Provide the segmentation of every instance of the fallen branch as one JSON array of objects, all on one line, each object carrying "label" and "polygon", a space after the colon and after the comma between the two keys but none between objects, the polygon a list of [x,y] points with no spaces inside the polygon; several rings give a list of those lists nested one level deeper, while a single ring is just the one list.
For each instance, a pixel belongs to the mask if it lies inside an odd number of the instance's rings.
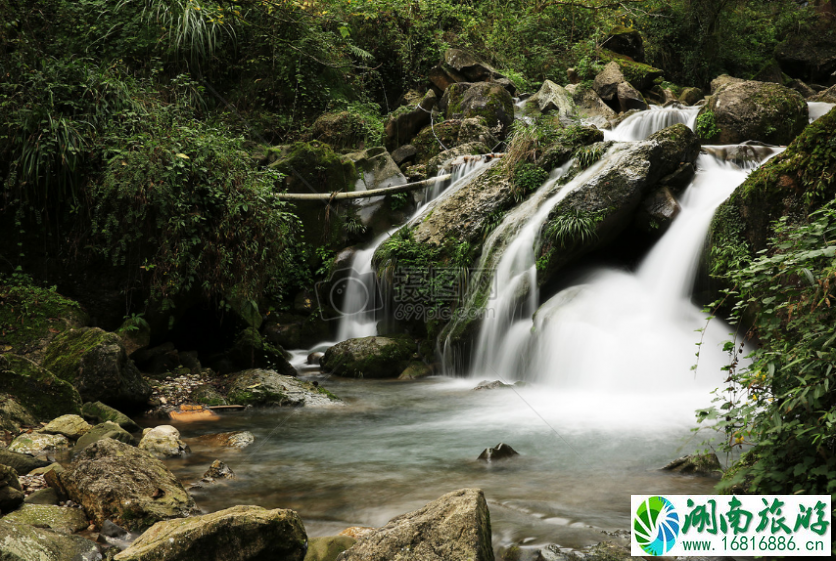
[{"label": "fallen branch", "polygon": [[327,202],[332,201],[364,198],[387,195],[417,190],[433,183],[450,179],[453,174],[447,174],[429,179],[397,186],[383,188],[363,191],[324,193],[282,193],[275,195],[279,200],[292,201],[323,201]]}]

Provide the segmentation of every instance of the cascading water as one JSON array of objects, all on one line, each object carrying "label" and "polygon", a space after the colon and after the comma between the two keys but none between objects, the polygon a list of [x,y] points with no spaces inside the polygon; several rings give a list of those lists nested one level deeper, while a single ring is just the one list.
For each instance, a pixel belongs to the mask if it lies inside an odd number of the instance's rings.
[{"label": "cascading water", "polygon": [[648,111],[643,111],[630,116],[621,123],[618,127],[611,131],[604,131],[605,140],[620,141],[632,141],[643,140],[655,132],[679,123],[684,124],[693,130],[700,107],[690,107],[672,106],[663,108],[653,104]]},{"label": "cascading water", "polygon": [[[376,335],[377,322],[383,303],[377,288],[372,262],[375,251],[390,235],[401,227],[398,226],[374,239],[368,248],[357,251],[352,258],[350,274],[332,289],[333,300],[340,303],[339,309],[341,316],[338,327],[337,341]],[[426,190],[425,199],[411,218],[410,222],[423,215],[428,209],[428,204],[444,193],[451,193],[471,179],[472,174],[487,164],[483,157],[468,157],[453,162],[450,180],[436,182]]]},{"label": "cascading water", "polygon": [[827,103],[823,102],[814,102],[810,101],[812,102],[808,102],[808,108],[809,122],[811,123],[817,119],[825,115],[836,106],[836,104]]}]

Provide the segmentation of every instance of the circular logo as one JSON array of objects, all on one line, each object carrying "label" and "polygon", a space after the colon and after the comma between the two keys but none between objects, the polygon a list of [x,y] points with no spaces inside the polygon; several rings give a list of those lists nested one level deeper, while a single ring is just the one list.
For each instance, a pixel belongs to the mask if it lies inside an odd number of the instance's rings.
[{"label": "circular logo", "polygon": [[643,551],[654,556],[663,555],[669,551],[675,543],[680,529],[680,520],[678,514],[669,500],[663,497],[653,496],[641,503],[634,516],[633,526],[636,539]]},{"label": "circular logo", "polygon": [[342,315],[351,315],[366,311],[370,301],[370,296],[369,289],[362,280],[352,277],[347,277],[334,283],[330,292],[330,303],[335,310]]}]

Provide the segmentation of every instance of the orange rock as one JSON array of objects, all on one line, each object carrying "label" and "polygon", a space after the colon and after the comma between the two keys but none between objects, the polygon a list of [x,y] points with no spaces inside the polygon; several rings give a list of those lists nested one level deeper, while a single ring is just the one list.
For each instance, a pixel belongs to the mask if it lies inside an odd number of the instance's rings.
[{"label": "orange rock", "polygon": [[370,527],[350,527],[337,534],[340,536],[347,536],[352,538],[358,541],[377,529]]},{"label": "orange rock", "polygon": [[212,421],[217,420],[221,417],[211,411],[201,409],[198,410],[173,411],[169,413],[170,417],[174,420],[182,422],[189,422],[210,420]]}]

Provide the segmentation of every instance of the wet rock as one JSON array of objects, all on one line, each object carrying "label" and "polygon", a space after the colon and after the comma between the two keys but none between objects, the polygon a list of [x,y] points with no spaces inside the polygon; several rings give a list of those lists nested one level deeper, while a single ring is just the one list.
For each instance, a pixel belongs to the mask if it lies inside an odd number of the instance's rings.
[{"label": "wet rock", "polygon": [[70,444],[68,439],[64,436],[59,434],[54,434],[29,433],[18,436],[9,446],[9,451],[36,456],[40,456],[54,453],[60,450],[64,450],[69,449]]},{"label": "wet rock", "polygon": [[500,85],[482,82],[475,84],[466,91],[461,102],[461,109],[463,118],[482,117],[491,130],[497,129],[497,136],[500,140],[504,138],[514,118],[514,106],[512,96]]},{"label": "wet rock", "polygon": [[220,479],[235,480],[236,477],[233,471],[223,462],[219,460],[215,460],[210,466],[210,468],[203,474],[203,480],[208,479],[215,480]]},{"label": "wet rock", "polygon": [[143,451],[112,439],[106,439],[94,443],[83,450],[60,476],[60,481],[70,498],[83,506],[88,515],[99,525],[108,519],[130,530],[147,528],[159,521],[189,516],[195,512],[194,501],[177,479],[160,461]]},{"label": "wet rock", "polygon": [[39,422],[32,413],[18,402],[17,399],[12,396],[4,394],[0,394],[0,429],[14,433],[20,431],[22,426],[31,426],[35,425]]},{"label": "wet rock", "polygon": [[713,452],[708,454],[699,454],[684,456],[672,461],[661,469],[667,471],[671,471],[676,473],[700,475],[718,478],[722,476],[722,468],[717,457]]},{"label": "wet rock", "polygon": [[230,432],[202,435],[193,439],[194,443],[204,446],[226,447],[231,448],[241,449],[245,448],[254,442],[254,437],[252,433],[248,431],[234,431]]},{"label": "wet rock", "polygon": [[584,118],[593,120],[594,123],[602,126],[608,123],[608,121],[617,117],[616,112],[604,102],[593,89],[582,85],[578,85],[571,91],[575,105],[580,116]]},{"label": "wet rock", "polygon": [[795,79],[786,84],[787,87],[796,91],[806,99],[808,99],[816,95],[816,91],[809,86],[801,80]]},{"label": "wet rock", "polygon": [[443,151],[429,160],[426,165],[426,174],[433,176],[438,174],[439,170],[447,168],[453,162],[458,160],[463,157],[484,155],[490,152],[488,145],[480,142],[469,142],[457,146],[448,150]]},{"label": "wet rock", "polygon": [[603,101],[611,103],[617,101],[618,93],[618,85],[625,81],[624,77],[619,66],[616,62],[610,62],[605,67],[594,79],[593,89]]},{"label": "wet rock", "polygon": [[180,440],[180,433],[176,428],[170,425],[162,425],[145,430],[142,439],[139,444],[139,449],[147,452],[158,459],[181,457],[190,453],[189,447]]},{"label": "wet rock", "polygon": [[230,375],[231,381],[229,387],[227,399],[232,404],[266,406],[306,406],[311,407],[331,405],[340,401],[336,396],[321,386],[308,382],[304,382],[292,377],[282,375],[270,370],[253,369]]},{"label": "wet rock", "polygon": [[321,360],[324,356],[324,352],[313,352],[308,355],[306,359],[306,363],[310,365],[319,365]]},{"label": "wet rock", "polygon": [[301,519],[294,511],[280,509],[268,510],[255,506],[237,506],[206,515],[158,523],[140,537],[126,550],[116,555],[115,561],[179,561],[185,559],[199,559],[203,561],[254,561],[272,559],[287,561],[303,561],[307,547],[307,537]]},{"label": "wet rock", "polygon": [[508,384],[498,380],[492,381],[486,380],[482,380],[473,390],[484,390],[505,389],[509,389],[514,387],[510,384]]},{"label": "wet rock", "polygon": [[617,94],[619,106],[621,111],[624,112],[635,109],[641,111],[648,109],[648,105],[639,91],[627,82],[623,82],[617,85]]},{"label": "wet rock", "polygon": [[[356,544],[338,556],[338,561],[389,561],[402,558],[417,559],[424,561],[493,561],[494,557],[491,542],[490,516],[483,492],[477,489],[462,489],[445,495],[418,510],[394,518],[385,526],[368,534]],[[409,551],[408,557],[404,557],[404,550]]]},{"label": "wet rock", "polygon": [[113,408],[100,402],[89,402],[82,405],[82,415],[87,421],[98,424],[104,423],[108,421],[115,423],[121,428],[130,433],[134,433],[138,432],[142,429],[132,420],[128,416]]},{"label": "wet rock", "polygon": [[74,450],[77,453],[94,443],[104,440],[115,440],[130,445],[134,445],[135,441],[134,437],[115,423],[107,421],[93,427],[83,436],[77,441]]},{"label": "wet rock", "polygon": [[375,147],[360,152],[350,153],[345,156],[353,161],[358,174],[358,179],[354,190],[370,190],[401,185],[407,183],[396,162],[384,147]]},{"label": "wet rock", "polygon": [[421,361],[412,361],[401,373],[398,377],[399,380],[412,380],[424,378],[433,375],[433,368]]},{"label": "wet rock", "polygon": [[21,508],[5,516],[2,520],[15,524],[25,524],[42,528],[46,528],[67,534],[71,534],[87,528],[89,523],[83,509],[37,504],[24,504]]},{"label": "wet rock", "polygon": [[71,383],[79,392],[85,401],[101,401],[115,407],[131,409],[138,409],[145,406],[151,394],[151,388],[144,380],[133,362],[129,359],[119,336],[96,328],[82,328],[67,331],[56,337],[49,345],[44,360],[44,367],[61,379]]},{"label": "wet rock", "polygon": [[250,327],[241,332],[236,339],[232,349],[227,354],[228,358],[232,361],[236,369],[259,368],[269,368],[287,376],[295,376],[297,373],[295,369],[287,360],[284,350],[266,342],[255,327]]},{"label": "wet rock", "polygon": [[64,415],[51,421],[39,431],[46,434],[58,435],[62,435],[69,439],[75,440],[81,437],[93,427],[80,416],[76,415]]},{"label": "wet rock", "polygon": [[644,198],[636,214],[635,221],[636,226],[641,230],[645,232],[660,235],[666,231],[674,219],[679,213],[681,209],[680,205],[668,188],[663,187],[654,191]]},{"label": "wet rock", "polygon": [[303,561],[335,561],[340,553],[348,549],[356,543],[356,539],[346,536],[330,536],[324,537],[312,538],[309,542],[308,551]]},{"label": "wet rock", "polygon": [[821,102],[828,103],[836,104],[836,86],[833,86],[828,89],[819,93],[811,98],[811,101]]},{"label": "wet rock", "polygon": [[345,377],[377,379],[382,378],[395,378],[410,364],[417,349],[413,340],[409,336],[377,337],[373,336],[346,340],[335,345],[327,350],[321,364],[324,371]]},{"label": "wet rock", "polygon": [[68,535],[62,533],[23,524],[14,524],[0,519],[0,558],[4,561],[72,561],[101,559],[101,557],[95,544],[91,541],[81,537]]},{"label": "wet rock", "polygon": [[412,144],[407,144],[398,148],[392,152],[391,156],[394,162],[399,166],[414,162],[416,157],[417,149]]},{"label": "wet rock", "polygon": [[197,403],[208,406],[214,406],[229,405],[226,399],[213,384],[204,384],[197,387],[190,395],[191,400]]},{"label": "wet rock", "polygon": [[561,86],[547,79],[542,85],[539,91],[526,101],[526,107],[535,107],[541,113],[557,112],[562,117],[568,117],[574,114],[576,110],[574,101],[571,94]]},{"label": "wet rock", "polygon": [[19,481],[17,471],[11,467],[0,464],[0,513],[7,513],[16,509],[24,502],[25,496]]},{"label": "wet rock", "polygon": [[510,446],[504,443],[500,443],[492,448],[488,448],[483,451],[477,459],[483,461],[490,463],[495,461],[508,459],[520,455]]},{"label": "wet rock", "polygon": [[756,140],[772,144],[787,145],[808,125],[808,111],[806,102],[797,92],[777,84],[757,81],[731,81],[719,87],[701,112],[700,117],[707,112],[712,112],[720,133],[708,139],[713,143],[726,144],[737,144],[749,140]]},{"label": "wet rock", "polygon": [[81,404],[81,399],[77,390],[69,383],[56,377],[52,372],[23,357],[11,354],[2,354],[0,358],[0,394],[7,394],[14,396],[14,400],[30,412],[36,419],[48,421],[63,414],[76,414],[80,412]]},{"label": "wet rock", "polygon": [[0,448],[0,464],[11,467],[19,473],[26,474],[38,468],[41,468],[49,465],[49,462],[35,458],[31,455],[13,452],[6,449]]}]

